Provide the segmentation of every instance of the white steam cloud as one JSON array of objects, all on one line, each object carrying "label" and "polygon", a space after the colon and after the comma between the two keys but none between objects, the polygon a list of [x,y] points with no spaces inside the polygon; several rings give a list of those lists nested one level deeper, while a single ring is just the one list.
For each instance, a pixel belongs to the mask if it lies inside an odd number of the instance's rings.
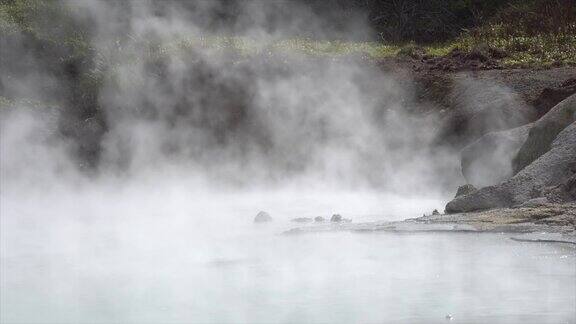
[{"label": "white steam cloud", "polygon": [[[439,193],[438,183],[446,184],[456,160],[453,155],[432,149],[436,122],[433,118],[409,115],[412,94],[371,64],[353,59],[322,59],[276,52],[267,45],[304,27],[321,36],[330,20],[314,16],[304,6],[282,2],[250,2],[235,7],[241,13],[231,29],[242,31],[239,36],[258,40],[262,48],[259,54],[247,57],[211,46],[184,46],[192,42],[208,43],[224,31],[209,27],[217,23],[214,13],[222,10],[223,3],[206,1],[192,2],[130,2],[89,1],[67,3],[78,19],[89,23],[97,58],[94,70],[104,75],[98,99],[99,113],[107,125],[99,145],[98,174],[133,177],[175,174],[179,177],[200,179],[212,183],[257,187],[263,185],[283,186],[298,183],[307,187],[314,186],[345,189],[359,188],[434,196]],[[10,119],[21,117],[9,115],[3,118],[10,127],[3,132],[36,130],[38,126]],[[62,149],[53,149],[35,160],[47,163],[69,159]],[[15,153],[3,159],[3,171],[18,167],[25,157]],[[353,26],[354,33],[368,33],[365,27]],[[19,145],[3,141],[3,150]],[[279,8],[290,9],[276,20]],[[94,127],[89,119],[80,128]],[[8,182],[14,173],[4,172]],[[41,116],[35,123],[45,123]],[[41,98],[48,103],[53,98]],[[32,163],[30,171],[37,169]],[[63,179],[59,176],[52,183]]]}]

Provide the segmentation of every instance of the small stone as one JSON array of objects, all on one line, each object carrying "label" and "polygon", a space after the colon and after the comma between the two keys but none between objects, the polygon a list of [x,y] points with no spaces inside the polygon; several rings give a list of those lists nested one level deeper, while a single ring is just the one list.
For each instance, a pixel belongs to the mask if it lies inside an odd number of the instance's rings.
[{"label": "small stone", "polygon": [[432,213],[432,215],[439,215],[439,211],[436,209],[434,209]]},{"label": "small stone", "polygon": [[338,214],[334,214],[331,218],[330,221],[333,222],[341,222],[342,220],[342,216]]},{"label": "small stone", "polygon": [[318,216],[314,218],[314,221],[317,222],[324,222],[325,220],[323,217],[319,216]]},{"label": "small stone", "polygon": [[261,211],[255,216],[254,221],[256,223],[260,223],[271,222],[272,220],[272,218],[267,212]]}]

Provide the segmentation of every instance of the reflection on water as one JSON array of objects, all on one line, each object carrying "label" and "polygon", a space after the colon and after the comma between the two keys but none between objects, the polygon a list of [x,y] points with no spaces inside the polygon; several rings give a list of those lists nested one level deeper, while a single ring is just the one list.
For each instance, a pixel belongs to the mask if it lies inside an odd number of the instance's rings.
[{"label": "reflection on water", "polygon": [[[2,322],[214,322],[386,322],[442,322],[449,313],[454,323],[500,322],[571,323],[575,321],[574,305],[576,301],[576,260],[574,247],[549,244],[520,243],[509,240],[506,235],[486,234],[375,234],[331,233],[296,236],[277,235],[279,226],[251,226],[242,231],[215,237],[186,237],[182,228],[171,240],[166,237],[156,243],[153,233],[136,231],[125,237],[86,227],[86,243],[73,246],[58,242],[59,249],[34,246],[32,242],[13,240],[2,255]],[[159,233],[168,230],[159,226]]]}]

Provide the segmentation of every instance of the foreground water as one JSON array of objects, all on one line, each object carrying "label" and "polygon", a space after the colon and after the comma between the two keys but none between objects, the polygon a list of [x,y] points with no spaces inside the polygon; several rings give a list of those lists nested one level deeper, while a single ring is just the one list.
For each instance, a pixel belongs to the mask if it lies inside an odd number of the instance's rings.
[{"label": "foreground water", "polygon": [[[449,322],[458,323],[571,323],[576,322],[576,250],[570,245],[514,242],[504,234],[392,234],[328,233],[304,235],[280,235],[291,226],[288,213],[271,224],[255,225],[251,223],[252,214],[235,203],[234,221],[224,215],[214,215],[212,223],[199,217],[203,210],[196,210],[194,217],[174,216],[146,206],[158,205],[153,199],[145,199],[139,204],[138,213],[130,207],[135,202],[125,197],[121,203],[110,200],[110,208],[90,206],[90,200],[63,200],[59,203],[17,204],[5,199],[2,208],[2,228],[0,318],[3,323],[188,323],[192,322],[213,323],[241,322],[252,323],[336,322],[423,323]],[[132,211],[128,214],[104,215],[105,211]],[[297,204],[292,210],[305,207]]]}]

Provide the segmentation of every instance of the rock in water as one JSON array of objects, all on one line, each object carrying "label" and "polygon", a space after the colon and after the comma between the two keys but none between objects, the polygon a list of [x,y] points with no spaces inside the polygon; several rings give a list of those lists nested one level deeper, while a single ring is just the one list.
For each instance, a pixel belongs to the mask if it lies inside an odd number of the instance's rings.
[{"label": "rock in water", "polygon": [[468,183],[481,187],[498,184],[510,178],[513,174],[512,165],[512,161],[527,138],[532,124],[528,124],[514,129],[485,134],[481,138],[465,147],[461,152],[461,167],[462,173]]},{"label": "rock in water", "polygon": [[323,217],[319,216],[318,216],[314,218],[314,221],[317,222],[324,222],[325,220]]},{"label": "rock in water", "polygon": [[470,184],[468,184],[458,187],[455,197],[455,198],[458,197],[462,196],[467,195],[476,191],[477,190],[474,186]]},{"label": "rock in water", "polygon": [[331,218],[330,221],[333,222],[342,222],[342,216],[338,214],[334,214]]},{"label": "rock in water", "polygon": [[305,223],[312,222],[313,220],[312,218],[302,217],[298,218],[295,218],[290,221],[300,223]]},{"label": "rock in water", "polygon": [[552,143],[560,132],[571,124],[576,120],[576,94],[562,101],[536,122],[530,130],[527,138],[516,155],[513,160],[513,170],[514,174],[519,172],[541,156],[550,150]]},{"label": "rock in water", "polygon": [[255,216],[254,221],[256,223],[261,223],[270,222],[272,221],[272,217],[267,213],[263,211],[261,211]]},{"label": "rock in water", "polygon": [[434,209],[432,213],[432,215],[439,215],[439,211],[436,209]]}]

